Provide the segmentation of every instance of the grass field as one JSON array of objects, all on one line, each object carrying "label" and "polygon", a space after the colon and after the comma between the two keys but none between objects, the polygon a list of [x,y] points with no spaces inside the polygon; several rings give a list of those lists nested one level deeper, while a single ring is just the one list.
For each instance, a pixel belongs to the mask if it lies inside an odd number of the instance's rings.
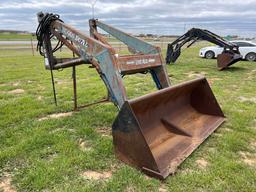
[{"label": "grass field", "polygon": [[0,41],[3,40],[30,40],[31,38],[35,40],[36,38],[37,37],[30,35],[32,34],[24,34],[8,33],[0,33]]},{"label": "grass field", "polygon": [[[240,62],[234,65],[228,70],[220,72],[216,70],[216,60],[206,60],[197,57],[199,46],[185,50],[175,65],[168,65],[168,72],[173,85],[203,75],[207,77],[213,91],[227,118],[226,122],[214,133],[180,166],[175,175],[169,177],[163,182],[146,176],[139,171],[124,164],[114,157],[111,133],[111,125],[118,111],[113,104],[108,103],[90,107],[74,113],[66,113],[72,110],[72,86],[71,73],[69,69],[59,72],[55,72],[58,100],[57,108],[53,103],[49,71],[44,70],[42,57],[37,55],[32,58],[30,50],[19,51],[1,50],[0,57],[0,190],[35,191],[152,191],[252,191],[256,191],[256,62]],[[107,94],[104,86],[94,69],[90,69],[86,66],[79,66],[77,70],[79,103],[84,104],[100,99]],[[154,85],[149,75],[140,75],[124,77],[129,97],[132,98],[155,91]]]}]

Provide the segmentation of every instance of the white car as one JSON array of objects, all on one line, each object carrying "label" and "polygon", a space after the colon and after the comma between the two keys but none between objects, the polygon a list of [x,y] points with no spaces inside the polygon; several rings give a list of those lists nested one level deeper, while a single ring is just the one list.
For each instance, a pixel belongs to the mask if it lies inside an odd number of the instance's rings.
[{"label": "white car", "polygon": [[[256,43],[255,43],[248,41],[230,41],[233,43],[239,46],[239,50],[243,58],[244,59],[250,61],[256,61]],[[201,49],[200,48],[199,55],[201,57],[203,57],[208,59],[212,59],[217,57],[217,55],[221,54],[223,51],[223,47],[217,46],[208,46],[210,47],[205,47]]]}]

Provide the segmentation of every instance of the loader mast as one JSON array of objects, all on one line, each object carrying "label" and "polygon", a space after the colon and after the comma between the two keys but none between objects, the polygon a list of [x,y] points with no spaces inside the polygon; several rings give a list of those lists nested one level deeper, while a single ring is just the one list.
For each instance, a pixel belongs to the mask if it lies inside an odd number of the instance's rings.
[{"label": "loader mast", "polygon": [[218,35],[207,30],[205,30],[197,28],[192,28],[173,42],[168,44],[166,56],[166,63],[168,64],[173,63],[177,60],[181,53],[181,48],[187,43],[191,43],[186,47],[189,47],[199,40],[205,40],[224,48],[222,55],[218,59],[218,66],[219,70],[222,70],[242,59],[242,58],[239,51],[239,47],[236,45],[226,40]]},{"label": "loader mast", "polygon": [[[112,27],[97,20],[92,19],[89,21],[90,25],[90,33],[91,37],[84,34],[59,20],[56,20],[51,23],[49,27],[49,33],[74,52],[79,57],[75,58],[57,59],[53,54],[51,42],[46,34],[43,39],[43,47],[45,52],[44,57],[46,58],[45,63],[46,68],[54,70],[87,63],[91,64],[97,71],[105,84],[112,102],[120,108],[127,99],[126,91],[123,84],[122,76],[138,73],[143,73],[150,72],[157,88],[162,89],[170,86],[169,80],[161,54],[161,49]],[[133,49],[139,52],[139,54],[127,55],[119,56],[111,46],[104,38],[104,37],[96,31],[98,26]],[[45,15],[41,15],[43,18]],[[39,19],[40,22],[43,19]]]},{"label": "loader mast", "polygon": [[132,74],[137,73],[150,72],[153,79],[155,83],[157,88],[160,89],[165,88],[170,86],[170,82],[168,76],[163,60],[161,53],[161,49],[137,38],[124,32],[106,24],[94,19],[89,20],[90,29],[90,33],[92,37],[94,37],[103,43],[106,43],[106,41],[102,35],[98,33],[97,28],[100,28],[117,39],[123,43],[128,46],[128,50],[133,54],[131,55],[124,55],[118,56],[118,64],[122,75]]}]

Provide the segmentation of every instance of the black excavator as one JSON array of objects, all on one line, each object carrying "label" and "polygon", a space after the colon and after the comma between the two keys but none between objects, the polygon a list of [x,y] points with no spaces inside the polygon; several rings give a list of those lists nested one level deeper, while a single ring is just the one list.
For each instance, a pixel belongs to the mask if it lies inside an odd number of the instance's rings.
[{"label": "black excavator", "polygon": [[211,32],[210,31],[198,28],[192,28],[173,42],[168,44],[166,56],[166,63],[168,64],[173,63],[177,60],[181,53],[181,48],[187,43],[189,43],[187,47],[189,47],[199,40],[205,40],[224,48],[223,52],[217,56],[217,66],[219,70],[223,70],[227,68],[231,65],[243,59],[239,51],[239,47],[236,45],[226,40],[218,35]]}]

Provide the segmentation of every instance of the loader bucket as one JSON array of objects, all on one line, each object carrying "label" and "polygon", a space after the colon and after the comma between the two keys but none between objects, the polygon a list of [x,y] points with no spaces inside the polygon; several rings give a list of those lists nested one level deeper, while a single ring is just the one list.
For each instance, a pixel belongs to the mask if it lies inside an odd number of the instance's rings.
[{"label": "loader bucket", "polygon": [[218,68],[219,70],[223,70],[227,68],[229,66],[241,60],[242,60],[242,56],[240,54],[234,53],[222,53],[217,56],[217,62]]},{"label": "loader bucket", "polygon": [[148,175],[161,179],[165,179],[169,174],[174,173],[178,166],[217,128],[224,122],[225,117],[212,92],[206,79],[202,78],[186,82],[175,86],[163,89],[157,92],[153,93],[131,100],[125,102],[114,122],[112,127],[113,141],[116,155],[121,160],[130,165],[140,169]]}]

